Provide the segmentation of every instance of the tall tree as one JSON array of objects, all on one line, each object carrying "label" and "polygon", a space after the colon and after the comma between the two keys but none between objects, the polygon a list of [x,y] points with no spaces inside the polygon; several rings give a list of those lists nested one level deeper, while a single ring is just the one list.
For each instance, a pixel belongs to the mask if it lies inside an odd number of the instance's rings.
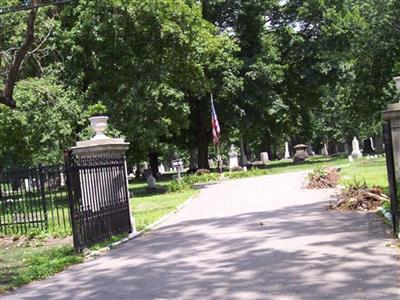
[{"label": "tall tree", "polygon": [[[228,37],[218,35],[214,26],[203,19],[200,6],[195,3],[187,4],[184,0],[176,1],[166,0],[156,1],[125,1],[82,1],[74,8],[64,11],[63,19],[66,28],[62,42],[59,46],[64,48],[64,55],[68,60],[63,73],[66,79],[75,84],[85,95],[86,103],[101,101],[107,105],[111,114],[111,121],[126,137],[131,143],[131,152],[137,161],[141,160],[149,153],[157,153],[162,142],[172,143],[189,125],[189,116],[197,105],[203,105],[206,95],[215,89],[223,96],[235,87],[228,81],[234,76],[236,63],[232,55],[236,46]],[[206,113],[203,106],[201,112]],[[204,135],[204,127],[200,132]]]}]

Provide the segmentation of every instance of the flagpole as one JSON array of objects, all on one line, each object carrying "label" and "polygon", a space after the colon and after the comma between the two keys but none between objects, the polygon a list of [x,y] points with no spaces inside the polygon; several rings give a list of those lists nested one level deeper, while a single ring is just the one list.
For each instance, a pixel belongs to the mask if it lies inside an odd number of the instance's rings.
[{"label": "flagpole", "polygon": [[[222,162],[220,153],[220,149],[219,132],[220,130],[218,125],[217,124],[217,128],[214,128],[215,124],[214,123],[214,116],[215,114],[216,123],[218,124],[218,121],[216,115],[213,102],[213,95],[214,94],[210,93],[211,102],[212,118],[213,134],[214,144],[216,148],[217,151],[218,171],[221,175],[222,171]],[[215,129],[215,137],[214,135],[214,131]]]},{"label": "flagpole", "polygon": [[220,152],[220,146],[219,141],[216,146],[217,150],[218,167],[218,171],[221,175],[222,173],[222,162]]}]

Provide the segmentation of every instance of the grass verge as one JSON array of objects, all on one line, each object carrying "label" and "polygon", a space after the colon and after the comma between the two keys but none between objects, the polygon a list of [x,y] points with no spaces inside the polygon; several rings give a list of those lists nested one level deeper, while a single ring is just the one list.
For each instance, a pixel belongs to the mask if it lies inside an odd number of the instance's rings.
[{"label": "grass verge", "polygon": [[195,190],[191,189],[186,191],[175,193],[170,193],[158,195],[146,195],[140,194],[131,199],[133,213],[135,217],[136,224],[136,228],[138,231],[142,230],[149,225],[153,223],[167,214],[177,209],[177,207],[183,203],[188,199],[199,192]]},{"label": "grass verge", "polygon": [[42,279],[61,271],[71,265],[79,263],[83,261],[83,257],[75,253],[71,244],[65,244],[65,242],[59,243],[55,240],[52,240],[51,245],[33,240],[28,240],[21,244],[14,241],[10,243],[5,243],[4,238],[0,248],[0,293],[4,292],[28,283],[34,280]]}]

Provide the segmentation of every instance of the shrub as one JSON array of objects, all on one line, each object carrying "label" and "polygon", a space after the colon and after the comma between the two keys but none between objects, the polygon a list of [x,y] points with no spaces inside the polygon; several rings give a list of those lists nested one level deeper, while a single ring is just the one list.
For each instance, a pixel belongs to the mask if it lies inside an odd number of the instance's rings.
[{"label": "shrub", "polygon": [[185,181],[191,185],[204,183],[213,182],[219,181],[219,174],[213,173],[207,173],[209,174],[196,175],[188,176],[184,178]]},{"label": "shrub", "polygon": [[242,172],[243,170],[243,168],[239,166],[235,167],[230,170],[233,172]]},{"label": "shrub", "polygon": [[197,171],[196,169],[195,175],[199,175],[210,174],[210,170],[206,169],[198,169]]},{"label": "shrub", "polygon": [[215,182],[219,181],[219,174],[211,173],[207,173],[209,174],[195,175],[189,175],[182,178],[181,180],[177,180],[170,183],[168,187],[168,192],[178,192],[187,190],[191,189],[193,185],[198,184],[204,183]]},{"label": "shrub", "polygon": [[186,181],[182,179],[180,180],[175,180],[170,183],[167,188],[168,192],[177,192],[189,190],[191,187],[191,185],[186,182]]},{"label": "shrub", "polygon": [[226,178],[233,179],[246,178],[248,177],[261,176],[269,174],[269,171],[265,169],[252,169],[246,172],[243,171],[239,172],[229,172],[224,174]]}]

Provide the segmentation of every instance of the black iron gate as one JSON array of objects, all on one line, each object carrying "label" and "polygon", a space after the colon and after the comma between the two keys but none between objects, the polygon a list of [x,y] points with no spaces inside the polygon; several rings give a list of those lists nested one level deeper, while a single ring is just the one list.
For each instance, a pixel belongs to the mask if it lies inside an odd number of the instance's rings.
[{"label": "black iron gate", "polygon": [[383,130],[385,147],[386,158],[387,166],[388,179],[389,183],[390,201],[390,205],[391,215],[394,233],[399,234],[399,214],[398,193],[398,189],[396,176],[395,163],[396,161],[394,157],[393,144],[391,131],[391,125],[389,121],[388,123],[384,124]]},{"label": "black iron gate", "polygon": [[72,155],[69,152],[65,154],[65,160],[69,193],[69,200],[75,250],[80,251],[89,246],[107,239],[114,235],[126,232],[129,233],[132,231],[130,210],[129,205],[129,195],[127,182],[125,157],[107,157],[85,158],[78,158]]}]

